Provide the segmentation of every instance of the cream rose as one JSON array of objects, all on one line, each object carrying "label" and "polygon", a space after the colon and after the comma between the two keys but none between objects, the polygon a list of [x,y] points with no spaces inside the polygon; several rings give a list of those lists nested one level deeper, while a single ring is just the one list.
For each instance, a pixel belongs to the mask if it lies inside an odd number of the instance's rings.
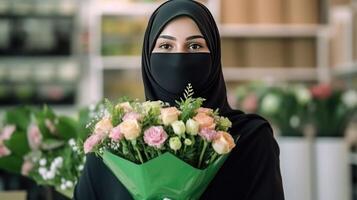
[{"label": "cream rose", "polygon": [[119,124],[120,131],[123,133],[124,137],[128,140],[134,140],[139,136],[141,132],[141,128],[137,120],[132,119],[128,119]]},{"label": "cream rose", "polygon": [[178,115],[179,117],[180,111],[175,107],[169,107],[167,108],[162,108],[161,111],[161,118],[163,122],[163,124],[167,126],[168,125],[169,125],[174,122],[178,120]]},{"label": "cream rose", "polygon": [[235,145],[234,141],[232,137],[229,133],[223,131],[219,131],[217,136],[212,142],[212,146],[216,153],[217,152],[219,154],[226,154],[230,152],[235,146]]},{"label": "cream rose", "polygon": [[116,109],[120,109],[121,107],[123,109],[125,113],[132,111],[133,109],[129,102],[122,102],[124,103],[120,103],[115,106]]},{"label": "cream rose", "polygon": [[146,113],[148,113],[150,109],[160,109],[162,105],[162,101],[158,101],[160,100],[156,101],[149,101],[143,102],[143,104],[142,105]]}]

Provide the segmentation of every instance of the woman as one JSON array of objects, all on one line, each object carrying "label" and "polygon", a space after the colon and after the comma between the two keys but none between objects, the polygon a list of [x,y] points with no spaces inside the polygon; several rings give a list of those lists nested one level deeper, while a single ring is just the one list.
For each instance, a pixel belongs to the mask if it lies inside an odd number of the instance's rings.
[{"label": "woman", "polygon": [[[237,145],[200,199],[213,199],[263,200],[280,200],[284,199],[279,163],[279,148],[273,136],[273,132],[269,123],[263,118],[254,114],[246,114],[241,111],[231,109],[227,101],[226,89],[222,73],[221,62],[220,36],[214,20],[208,9],[203,5],[197,2],[189,0],[172,0],[164,3],[154,11],[150,19],[145,33],[142,54],[142,76],[145,88],[145,95],[147,100],[162,100],[174,104],[175,99],[181,97],[184,89],[188,83],[192,84],[196,96],[205,97],[204,107],[219,108],[220,114],[228,117],[233,123],[230,133],[234,135],[240,135]],[[93,155],[88,155],[86,164],[82,175],[75,189],[74,198],[82,200],[96,199],[105,200],[123,200],[132,199],[125,187],[121,184],[101,160]]]}]

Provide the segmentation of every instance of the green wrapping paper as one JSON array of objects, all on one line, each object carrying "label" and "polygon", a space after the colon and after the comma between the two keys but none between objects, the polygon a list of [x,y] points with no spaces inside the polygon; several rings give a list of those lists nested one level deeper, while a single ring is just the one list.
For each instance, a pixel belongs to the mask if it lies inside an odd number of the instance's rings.
[{"label": "green wrapping paper", "polygon": [[226,154],[220,157],[204,169],[199,169],[195,168],[168,152],[165,153],[149,161],[142,164],[136,164],[132,162],[115,155],[108,151],[104,151],[102,157],[104,162],[111,170],[114,174],[127,189],[135,200],[156,200],[160,199],[183,200],[196,200],[201,196],[210,182],[214,177],[227,158],[229,154]]}]

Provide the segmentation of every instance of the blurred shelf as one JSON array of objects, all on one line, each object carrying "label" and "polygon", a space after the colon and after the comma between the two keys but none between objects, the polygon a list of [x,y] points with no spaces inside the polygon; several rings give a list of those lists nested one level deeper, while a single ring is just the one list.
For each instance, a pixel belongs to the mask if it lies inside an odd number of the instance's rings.
[{"label": "blurred shelf", "polygon": [[325,25],[248,25],[226,24],[219,25],[219,29],[221,37],[317,37],[320,31],[324,29]]},{"label": "blurred shelf", "polygon": [[5,62],[16,62],[20,63],[29,62],[56,62],[69,61],[73,61],[78,60],[78,57],[72,55],[64,56],[37,56],[39,55],[35,56],[27,55],[25,56],[0,56],[1,64]]},{"label": "blurred shelf", "polygon": [[317,81],[317,69],[309,67],[223,67],[224,77],[226,81],[239,81],[262,80],[270,80],[277,81],[275,80],[284,81]]},{"label": "blurred shelf", "polygon": [[32,18],[48,20],[49,19],[72,19],[76,16],[73,14],[64,15],[62,14],[39,14],[33,13],[35,14],[30,13],[22,14],[6,14],[2,13],[1,15],[0,13],[0,18],[3,19],[27,19],[29,18],[34,19]]},{"label": "blurred shelf", "polygon": [[339,77],[352,77],[357,76],[357,63],[349,63],[351,64],[347,64],[335,67],[334,69],[333,67],[333,72],[334,76]]},{"label": "blurred shelf", "polygon": [[107,70],[114,69],[140,69],[141,63],[141,56],[137,56],[133,55],[135,56],[103,56],[101,57],[102,59],[103,68]]},{"label": "blurred shelf", "polygon": [[[77,113],[78,109],[75,105],[53,105],[49,104],[50,108],[53,109],[56,114],[70,116],[75,116],[78,112]],[[9,109],[14,108],[20,105],[15,105],[13,106],[0,106],[0,115],[3,115],[4,112]],[[42,105],[28,105],[26,106],[37,108],[42,108]]]},{"label": "blurred shelf", "polygon": [[96,8],[95,12],[102,15],[144,15],[148,16],[162,3],[152,2],[142,2],[134,3],[119,1],[98,1],[94,3],[94,8]]}]

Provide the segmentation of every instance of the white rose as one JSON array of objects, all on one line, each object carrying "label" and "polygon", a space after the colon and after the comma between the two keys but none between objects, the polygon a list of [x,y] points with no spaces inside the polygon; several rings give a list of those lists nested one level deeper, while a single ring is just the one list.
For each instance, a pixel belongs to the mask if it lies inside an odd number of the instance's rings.
[{"label": "white rose", "polygon": [[344,93],[342,96],[342,100],[345,105],[349,108],[353,108],[356,107],[357,103],[357,92],[354,90],[349,90],[345,92]]},{"label": "white rose", "polygon": [[185,130],[186,128],[184,122],[180,120],[181,121],[176,121],[171,124],[172,127],[175,134],[179,136],[183,136],[186,130]]},{"label": "white rose", "polygon": [[182,144],[179,137],[172,137],[171,139],[170,137],[169,144],[169,145],[172,150],[176,150],[175,151],[180,149],[182,145]]},{"label": "white rose", "polygon": [[139,137],[141,130],[141,128],[137,120],[132,119],[128,119],[119,124],[119,128],[124,135],[124,137],[128,140],[134,140],[138,137]]},{"label": "white rose", "polygon": [[192,119],[188,119],[186,122],[186,132],[191,135],[197,135],[199,130],[199,123]]}]

